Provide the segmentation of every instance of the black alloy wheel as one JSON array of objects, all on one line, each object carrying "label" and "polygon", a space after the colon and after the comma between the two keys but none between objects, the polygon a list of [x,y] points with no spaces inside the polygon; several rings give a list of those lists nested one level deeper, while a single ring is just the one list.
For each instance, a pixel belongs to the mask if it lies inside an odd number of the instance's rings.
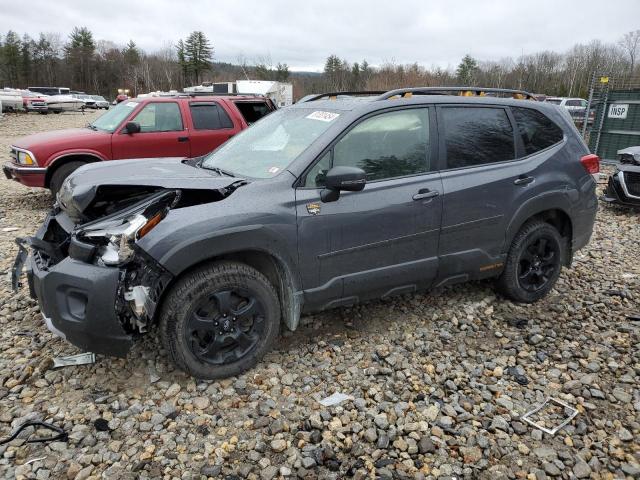
[{"label": "black alloy wheel", "polygon": [[265,309],[260,299],[245,289],[239,288],[232,288],[218,291],[204,297],[198,302],[188,315],[187,326],[184,333],[191,351],[195,357],[202,361],[216,365],[232,363],[243,357],[255,347],[265,330]]},{"label": "black alloy wheel", "polygon": [[535,292],[545,287],[553,277],[556,270],[560,268],[559,261],[560,253],[559,246],[555,240],[543,234],[533,238],[528,243],[523,250],[520,256],[518,268],[518,280],[523,289],[529,292]]},{"label": "black alloy wheel", "polygon": [[560,232],[552,225],[540,220],[529,220],[517,233],[511,243],[503,270],[497,280],[496,285],[499,291],[508,298],[516,302],[531,303],[536,302],[548,294],[558,280],[569,244],[569,239],[561,236]]},{"label": "black alloy wheel", "polygon": [[181,276],[164,298],[160,320],[160,332],[169,356],[178,367],[198,378],[207,379],[223,378],[239,374],[256,365],[275,343],[279,333],[281,316],[280,303],[277,291],[266,276],[253,267],[239,262],[221,261],[205,264]]}]

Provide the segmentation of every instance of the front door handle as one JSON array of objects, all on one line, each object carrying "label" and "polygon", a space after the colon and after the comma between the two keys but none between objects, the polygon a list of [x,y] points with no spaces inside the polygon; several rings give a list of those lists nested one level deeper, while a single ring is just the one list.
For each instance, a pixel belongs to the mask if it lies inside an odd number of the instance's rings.
[{"label": "front door handle", "polygon": [[521,175],[515,181],[514,179],[514,184],[517,185],[526,185],[534,181],[533,177]]},{"label": "front door handle", "polygon": [[417,193],[412,196],[413,200],[419,200],[433,198],[438,196],[439,192],[434,190],[424,189],[420,189]]},{"label": "front door handle", "polygon": [[189,139],[190,138],[186,136],[182,136],[177,138],[178,142],[187,142]]}]

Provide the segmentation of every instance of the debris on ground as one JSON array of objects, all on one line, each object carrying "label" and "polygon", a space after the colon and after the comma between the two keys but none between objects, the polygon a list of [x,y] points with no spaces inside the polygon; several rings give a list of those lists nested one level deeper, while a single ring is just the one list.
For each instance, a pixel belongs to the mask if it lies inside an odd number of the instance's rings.
[{"label": "debris on ground", "polygon": [[84,353],[62,357],[57,357],[53,359],[53,368],[59,368],[69,366],[75,366],[95,363],[96,360],[95,355],[96,354],[89,352]]},{"label": "debris on ground", "polygon": [[[567,425],[577,416],[578,410],[555,398],[548,397],[543,403],[524,414],[520,419],[550,435],[555,435],[561,429]],[[546,412],[547,408],[552,412]]]},{"label": "debris on ground", "polygon": [[344,401],[348,400],[352,400],[355,398],[350,395],[345,394],[338,392],[336,392],[331,395],[318,401],[322,405],[327,407],[336,405]]},{"label": "debris on ground", "polygon": [[23,430],[29,427],[36,427],[39,429],[46,429],[57,433],[57,435],[33,438],[28,437],[24,442],[27,443],[39,443],[61,441],[67,441],[68,437],[67,433],[61,428],[53,424],[41,421],[27,421],[19,426],[7,439],[0,439],[0,445],[6,444],[16,439]]}]

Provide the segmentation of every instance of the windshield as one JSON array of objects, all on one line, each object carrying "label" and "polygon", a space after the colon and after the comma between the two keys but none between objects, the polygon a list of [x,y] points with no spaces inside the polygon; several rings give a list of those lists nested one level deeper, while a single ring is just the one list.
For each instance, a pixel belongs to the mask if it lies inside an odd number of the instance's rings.
[{"label": "windshield", "polygon": [[138,102],[131,101],[127,101],[119,104],[115,107],[107,111],[90,125],[100,130],[106,131],[111,133],[114,132],[124,119],[129,116],[129,115],[138,104]]},{"label": "windshield", "polygon": [[341,114],[333,111],[315,111],[311,108],[307,109],[292,109],[288,108],[269,114],[204,158],[202,168],[218,168],[236,175],[254,178],[271,178],[287,168],[290,163],[313,143]]},{"label": "windshield", "polygon": [[562,99],[547,99],[545,100],[547,103],[551,103],[556,105],[560,105],[562,101]]},{"label": "windshield", "polygon": [[93,95],[91,96],[94,100],[99,101],[105,101],[104,97],[96,95]]}]

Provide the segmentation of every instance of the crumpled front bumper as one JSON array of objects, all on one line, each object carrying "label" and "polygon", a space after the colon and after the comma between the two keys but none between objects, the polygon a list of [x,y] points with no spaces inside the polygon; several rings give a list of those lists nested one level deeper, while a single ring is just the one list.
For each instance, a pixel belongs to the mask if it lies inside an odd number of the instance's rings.
[{"label": "crumpled front bumper", "polygon": [[609,177],[607,185],[601,198],[604,202],[636,207],[640,207],[640,196],[630,194],[628,187],[624,182],[623,171],[619,170]]},{"label": "crumpled front bumper", "polygon": [[[117,315],[116,304],[121,272],[119,268],[98,266],[67,257],[52,265],[44,265],[38,252],[32,248],[30,253],[22,247],[16,261],[13,274],[15,280],[20,276],[21,260],[24,260],[31,294],[38,301],[41,311],[50,330],[85,351],[115,356],[125,356],[133,342],[132,336],[125,332]],[[50,215],[34,238],[42,241],[47,229],[54,216]]]}]

